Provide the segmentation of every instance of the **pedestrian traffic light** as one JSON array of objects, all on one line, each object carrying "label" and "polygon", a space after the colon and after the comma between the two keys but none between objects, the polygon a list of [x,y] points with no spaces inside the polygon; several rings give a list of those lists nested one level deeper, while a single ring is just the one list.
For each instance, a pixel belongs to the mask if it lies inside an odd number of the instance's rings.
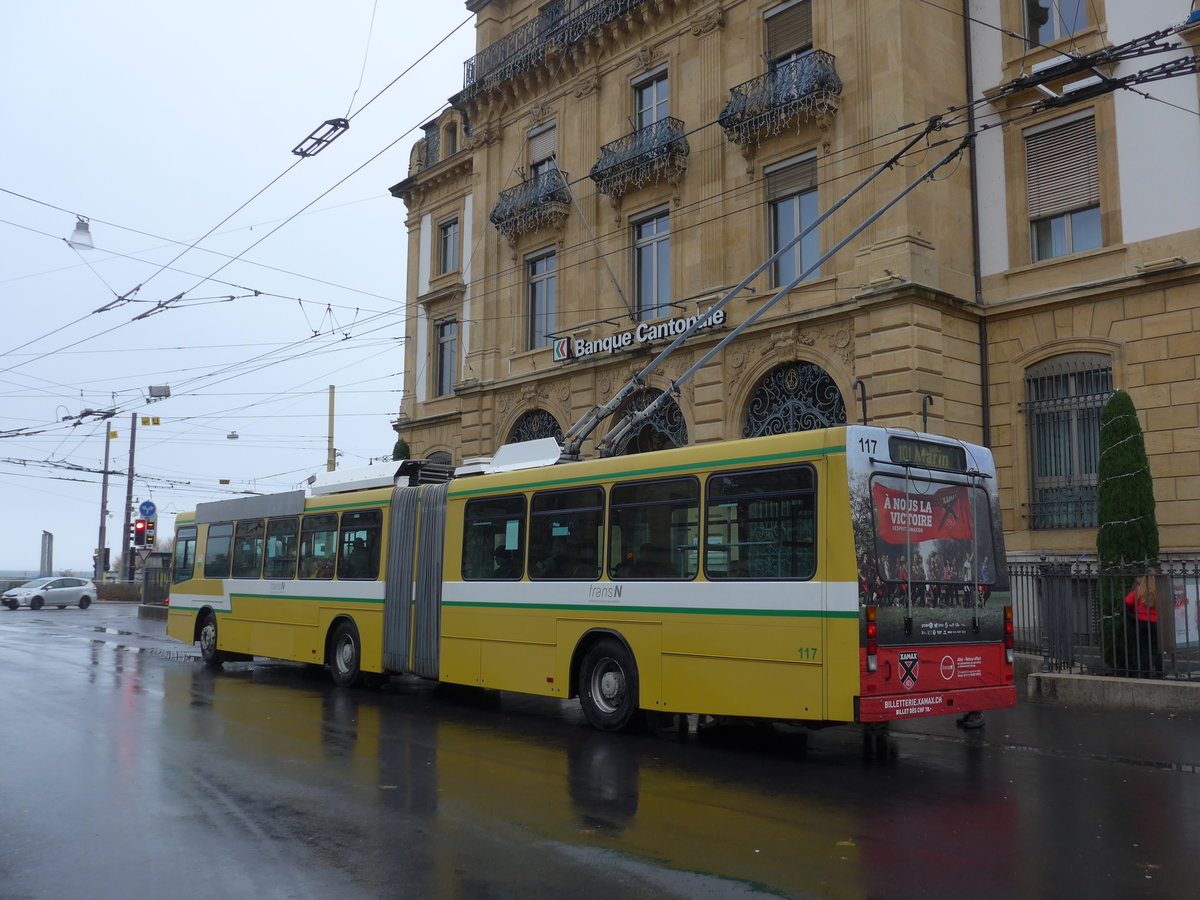
[{"label": "pedestrian traffic light", "polygon": [[133,523],[134,533],[134,546],[144,546],[146,542],[147,521],[143,519],[138,519]]},{"label": "pedestrian traffic light", "polygon": [[156,523],[153,519],[145,520],[145,546],[153,546],[155,541]]}]

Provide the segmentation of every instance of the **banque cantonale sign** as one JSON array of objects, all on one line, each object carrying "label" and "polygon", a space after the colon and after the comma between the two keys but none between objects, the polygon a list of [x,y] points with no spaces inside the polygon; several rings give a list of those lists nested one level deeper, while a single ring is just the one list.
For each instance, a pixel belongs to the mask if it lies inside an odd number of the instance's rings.
[{"label": "banque cantonale sign", "polygon": [[711,316],[700,328],[708,328],[723,325],[726,319],[725,310],[711,308],[702,313],[684,318],[673,318],[663,322],[651,323],[639,323],[636,328],[593,340],[574,338],[556,338],[553,343],[553,361],[559,362],[571,359],[580,359],[605,352],[614,353],[631,347],[636,344],[643,344],[658,340],[676,337],[682,334],[705,316]]}]

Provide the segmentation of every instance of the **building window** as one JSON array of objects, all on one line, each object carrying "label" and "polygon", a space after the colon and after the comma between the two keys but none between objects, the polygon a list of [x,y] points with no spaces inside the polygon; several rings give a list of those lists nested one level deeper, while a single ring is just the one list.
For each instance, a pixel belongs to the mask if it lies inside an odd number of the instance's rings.
[{"label": "building window", "polygon": [[454,218],[439,224],[439,275],[459,270],[459,224],[458,219]]},{"label": "building window", "polygon": [[1061,124],[1055,123],[1025,130],[1029,214],[1031,229],[1032,258],[1035,262],[1098,248],[1102,245],[1098,159],[1094,117],[1089,113]]},{"label": "building window", "polygon": [[1096,527],[1097,482],[1099,447],[1099,424],[1102,407],[1113,391],[1111,360],[1102,354],[1078,353],[1054,357],[1028,369],[1025,378],[1025,410],[1029,441],[1031,478],[1030,525],[1035,529]]},{"label": "building window", "polygon": [[457,350],[457,322],[454,318],[436,322],[436,386],[437,396],[445,396],[452,393],[456,374]]},{"label": "building window", "polygon": [[668,117],[668,79],[666,70],[664,69],[642,80],[634,85],[635,114],[635,129],[641,130]]},{"label": "building window", "polygon": [[639,320],[653,319],[667,314],[670,308],[669,213],[661,212],[633,223],[635,299]]},{"label": "building window", "polygon": [[530,179],[535,179],[557,167],[556,160],[556,126],[553,122],[528,132],[527,139],[529,155]]},{"label": "building window", "polygon": [[793,0],[793,2],[782,4],[766,12],[764,17],[766,28],[767,56],[771,69],[792,61],[811,51],[813,42],[812,29],[811,0]]},{"label": "building window", "polygon": [[458,149],[457,132],[457,124],[451,123],[444,129],[442,142],[446,158],[456,153]]},{"label": "building window", "polygon": [[556,331],[556,256],[552,250],[529,257],[526,261],[528,292],[528,349],[536,349],[550,343],[549,335]]},{"label": "building window", "polygon": [[[786,246],[815,221],[818,215],[816,180],[816,158],[812,157],[804,160],[791,160],[766,168],[766,187],[770,214],[771,244],[772,253],[776,253]],[[773,287],[781,287],[794,281],[819,258],[819,231],[814,229],[780,256],[772,266]],[[815,270],[808,277],[814,277],[819,273]]]},{"label": "building window", "polygon": [[1088,26],[1086,0],[1025,0],[1027,24],[1027,41],[1030,46],[1052,43],[1082,30]]}]

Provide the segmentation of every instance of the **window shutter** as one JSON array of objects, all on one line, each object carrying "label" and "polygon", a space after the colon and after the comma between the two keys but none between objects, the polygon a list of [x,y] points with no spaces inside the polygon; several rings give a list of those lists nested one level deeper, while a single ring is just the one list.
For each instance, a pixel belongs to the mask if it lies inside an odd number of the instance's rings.
[{"label": "window shutter", "polygon": [[529,157],[530,164],[535,164],[553,157],[556,151],[556,127],[552,126],[539,131],[532,132],[528,135]]},{"label": "window shutter", "polygon": [[1100,202],[1097,147],[1094,118],[1090,116],[1058,127],[1026,136],[1029,219],[1038,219],[1096,205]]},{"label": "window shutter", "polygon": [[767,173],[767,199],[771,201],[806,191],[814,189],[817,183],[816,178],[817,161],[814,157],[776,171]]},{"label": "window shutter", "polygon": [[766,19],[768,57],[774,60],[792,51],[812,45],[811,0],[804,0],[796,5],[781,9],[773,14],[768,11]]}]

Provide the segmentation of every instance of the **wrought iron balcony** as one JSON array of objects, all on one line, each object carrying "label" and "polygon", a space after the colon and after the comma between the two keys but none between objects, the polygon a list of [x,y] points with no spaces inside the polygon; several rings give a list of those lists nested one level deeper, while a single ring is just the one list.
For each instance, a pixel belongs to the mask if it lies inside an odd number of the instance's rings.
[{"label": "wrought iron balcony", "polygon": [[816,50],[780,66],[767,73],[731,89],[731,97],[718,119],[728,138],[735,143],[745,143],[766,134],[774,135],[801,115],[809,117],[830,113],[837,109],[842,83],[836,72],[832,55],[823,51]]},{"label": "wrought iron balcony", "polygon": [[539,64],[550,50],[563,52],[597,29],[641,4],[646,0],[562,0],[545,9],[535,18],[484,49],[464,63],[464,94],[468,97],[493,88]]},{"label": "wrought iron balcony", "polygon": [[602,193],[615,198],[646,183],[664,180],[676,182],[686,173],[690,148],[684,133],[684,122],[672,117],[667,117],[601,147],[601,157],[588,174]]},{"label": "wrought iron balcony", "polygon": [[551,169],[514,187],[501,192],[498,203],[489,215],[489,220],[511,242],[519,235],[556,223],[569,213],[572,204],[567,174],[557,169]]}]

